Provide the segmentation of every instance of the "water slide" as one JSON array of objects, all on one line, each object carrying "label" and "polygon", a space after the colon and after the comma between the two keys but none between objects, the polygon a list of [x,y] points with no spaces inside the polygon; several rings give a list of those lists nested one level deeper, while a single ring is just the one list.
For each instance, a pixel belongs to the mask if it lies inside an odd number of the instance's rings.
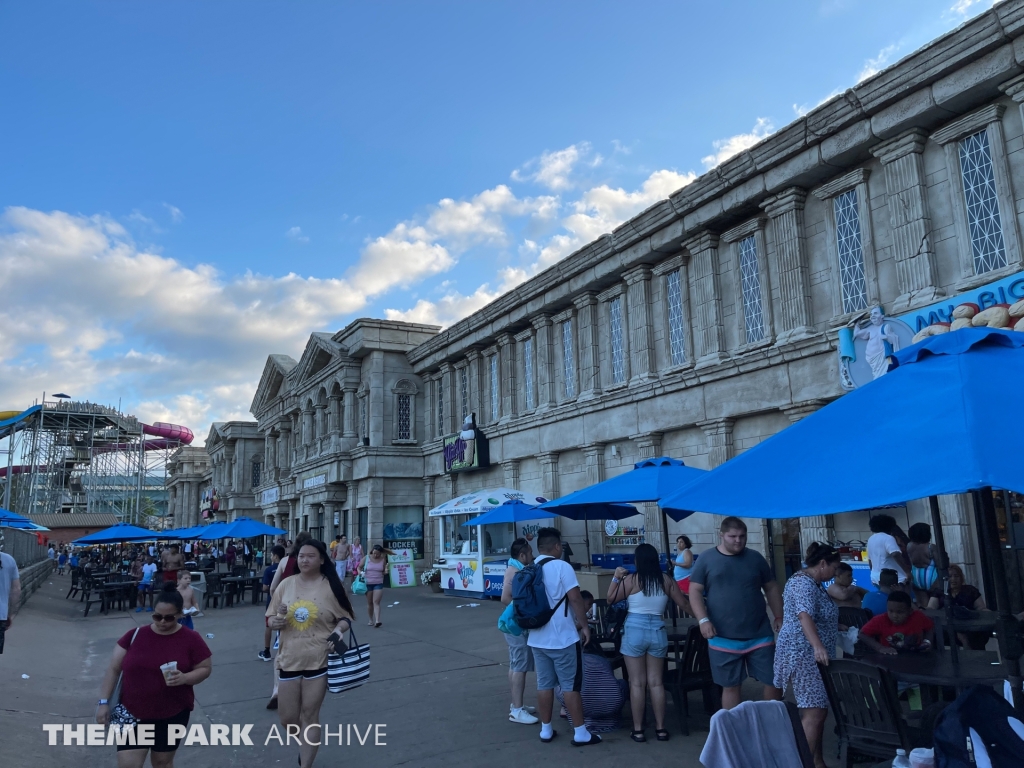
[{"label": "water slide", "polygon": [[[191,444],[194,439],[194,434],[188,427],[156,421],[153,425],[142,424],[142,433],[158,438],[144,441],[143,450],[160,450],[178,446]],[[24,411],[0,411],[0,439],[8,436],[27,427],[30,418],[41,410],[42,406],[36,405]],[[137,443],[113,443],[93,448],[96,453],[137,448]],[[10,468],[12,474],[19,474],[31,471],[31,466],[19,465]],[[7,476],[8,467],[0,467],[0,478]],[[39,471],[46,471],[46,466],[40,466]]]}]

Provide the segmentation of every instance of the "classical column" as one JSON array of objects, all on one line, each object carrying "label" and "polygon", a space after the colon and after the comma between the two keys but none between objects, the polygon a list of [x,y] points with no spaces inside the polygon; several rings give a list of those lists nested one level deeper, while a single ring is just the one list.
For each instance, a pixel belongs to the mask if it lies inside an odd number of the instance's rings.
[{"label": "classical column", "polygon": [[[349,529],[347,533],[349,542],[354,542],[354,536],[359,535],[358,492],[358,481],[350,480],[346,482],[346,504],[349,510],[348,521]],[[367,542],[362,542],[364,552],[367,551]]]},{"label": "classical column", "polygon": [[555,383],[556,379],[553,362],[553,328],[551,317],[545,314],[539,314],[531,318],[531,322],[536,330],[536,337],[537,399],[538,411],[555,406]]},{"label": "classical column", "polygon": [[930,240],[932,226],[925,179],[923,155],[928,133],[918,128],[871,149],[871,153],[883,163],[887,190],[887,200],[892,236],[892,251],[895,262],[900,295],[889,309],[889,315],[904,312],[913,307],[929,304],[944,296],[944,291],[937,287],[934,250]]},{"label": "classical column", "polygon": [[656,378],[655,373],[653,323],[651,315],[651,269],[645,264],[624,273],[623,277],[627,285],[628,315],[631,384],[640,383]]},{"label": "classical column", "polygon": [[468,364],[469,390],[469,404],[470,412],[477,414],[477,419],[480,423],[484,422],[482,410],[483,404],[481,393],[482,391],[480,379],[481,373],[481,353],[477,348],[467,350],[466,357]]},{"label": "classical column", "polygon": [[505,487],[518,490],[520,481],[520,459],[511,459],[502,463],[504,482]]},{"label": "classical column", "polygon": [[542,484],[542,495],[548,499],[554,499],[558,497],[559,493],[559,481],[558,468],[559,452],[545,452],[537,454],[537,458],[541,466]]},{"label": "classical column", "polygon": [[436,561],[440,556],[440,549],[436,547],[438,527],[437,518],[429,518],[428,513],[435,506],[434,499],[434,493],[435,477],[423,477],[424,493],[424,510],[423,529],[424,533],[423,552],[423,558],[428,564]]},{"label": "classical column", "polygon": [[577,309],[577,329],[579,370],[578,375],[580,392],[579,399],[588,399],[600,394],[600,386],[598,336],[597,300],[594,292],[585,292],[572,300]]},{"label": "classical column", "polygon": [[510,334],[502,333],[497,338],[499,361],[499,388],[502,404],[500,421],[505,422],[510,420],[516,416],[518,412],[517,384],[516,367],[514,358],[515,350],[514,340]]},{"label": "classical column", "polygon": [[693,281],[696,353],[696,367],[700,367],[718,364],[726,359],[719,276],[718,235],[705,231],[683,244],[690,255],[690,271]]},{"label": "classical column", "polygon": [[292,450],[291,449],[291,424],[289,419],[285,419],[278,426],[279,431],[277,457],[277,465],[281,475],[286,475],[291,465]]},{"label": "classical column", "polygon": [[[734,420],[727,418],[718,418],[697,423],[705,434],[708,453],[708,469],[712,470],[723,464],[732,457],[734,452],[733,433]],[[712,515],[714,534],[716,541],[719,528],[724,516],[720,515]]]},{"label": "classical column", "polygon": [[[584,455],[588,487],[589,486],[606,480],[605,443],[595,442],[581,446]],[[591,553],[603,553],[605,549],[604,519],[587,521],[587,533],[589,540]]]},{"label": "classical column", "polygon": [[342,395],[332,394],[329,399],[330,429],[330,447],[329,449],[332,453],[341,450],[341,426],[343,409],[342,404]]},{"label": "classical column", "polygon": [[[645,542],[653,545],[661,552],[668,552],[667,530],[665,517],[657,503],[647,502],[642,505],[645,521]],[[639,460],[661,457],[661,447],[663,432],[651,432],[638,435],[631,436],[631,440],[636,444]]]},{"label": "classical column", "polygon": [[314,418],[316,426],[315,432],[316,436],[314,446],[316,451],[316,455],[323,453],[323,442],[327,429],[327,404],[323,403],[314,405]]},{"label": "classical column", "polygon": [[809,277],[808,250],[806,246],[803,213],[807,193],[804,189],[792,187],[770,198],[760,205],[771,219],[778,267],[781,319],[782,327],[776,341],[776,345],[782,345],[813,336],[810,281]]},{"label": "classical column", "polygon": [[[835,534],[834,519],[832,515],[818,515],[800,518],[800,531],[801,553],[805,552],[810,544],[815,541],[829,543],[835,541]],[[819,400],[813,400],[796,403],[789,407],[782,409],[791,422],[796,423],[825,405],[825,401]]]},{"label": "classical column", "polygon": [[[440,426],[439,434],[446,435],[451,434],[456,431],[454,424],[454,406],[457,401],[454,395],[454,383],[455,379],[453,366],[446,361],[440,365],[440,381],[442,389],[443,409],[443,422]],[[437,404],[436,398],[433,406],[436,414]]]},{"label": "classical column", "polygon": [[352,386],[346,386],[343,390],[343,400],[344,402],[343,415],[344,424],[343,429],[343,437],[348,438],[357,438],[356,421],[356,387]]}]

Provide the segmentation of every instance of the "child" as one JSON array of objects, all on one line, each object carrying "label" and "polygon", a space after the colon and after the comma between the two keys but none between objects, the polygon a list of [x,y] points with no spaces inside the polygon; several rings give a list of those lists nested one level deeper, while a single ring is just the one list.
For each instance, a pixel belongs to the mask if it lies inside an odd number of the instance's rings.
[{"label": "child", "polygon": [[[138,585],[138,606],[135,612],[142,612],[144,608],[149,612],[153,612],[153,582],[157,567],[153,560],[152,556],[145,557],[145,564],[141,567]],[[150,602],[147,608],[147,596]]]},{"label": "child", "polygon": [[[265,598],[266,605],[269,606],[271,597],[270,592],[271,585],[280,562],[285,557],[285,550],[283,546],[279,545],[275,545],[271,551],[271,557],[272,563],[265,568],[262,579],[262,587]],[[264,661],[271,661],[272,657],[270,652],[271,636],[272,631],[269,626],[269,622],[265,622],[264,641],[264,649],[258,653],[258,658]]]},{"label": "child", "polygon": [[898,582],[899,574],[895,569],[883,569],[880,574],[878,587],[878,591],[867,592],[863,597],[861,607],[871,612],[873,617],[885,614],[887,607],[888,595],[894,591],[901,591],[902,589]]},{"label": "child", "polygon": [[583,601],[586,615],[588,622],[589,623],[595,620],[594,609],[594,597],[588,590],[581,590],[580,595]]},{"label": "child", "polygon": [[910,541],[907,546],[907,556],[911,565],[911,582],[917,603],[922,606],[928,605],[929,594],[934,588],[938,579],[938,572],[935,563],[935,548],[931,542],[931,533],[930,526],[925,523],[918,523],[911,526],[909,530]]},{"label": "child", "polygon": [[194,589],[191,586],[191,573],[186,569],[177,570],[177,591],[182,595],[183,601],[182,611],[186,613],[177,622],[189,629],[194,629],[191,615],[199,611],[199,607],[197,603]]},{"label": "child", "polygon": [[64,570],[68,559],[67,552],[61,551],[57,558],[58,566],[58,575],[64,575]]},{"label": "child", "polygon": [[931,649],[934,643],[934,623],[922,612],[914,609],[909,595],[902,591],[893,591],[888,596],[886,613],[874,617],[860,629],[860,638],[868,648],[879,653],[893,655],[900,651],[926,651]]},{"label": "child", "polygon": [[833,584],[829,586],[827,591],[838,606],[860,608],[862,599],[869,592],[864,588],[853,584],[853,569],[848,563],[842,562],[838,565]]}]

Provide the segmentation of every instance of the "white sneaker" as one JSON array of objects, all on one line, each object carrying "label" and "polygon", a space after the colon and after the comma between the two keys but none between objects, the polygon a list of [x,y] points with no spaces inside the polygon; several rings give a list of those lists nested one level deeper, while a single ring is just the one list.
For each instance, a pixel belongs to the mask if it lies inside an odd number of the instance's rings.
[{"label": "white sneaker", "polygon": [[[536,714],[536,710],[535,707],[525,705],[521,708],[528,713],[532,715]],[[514,709],[513,704],[510,704],[510,714]]]},{"label": "white sneaker", "polygon": [[540,721],[538,718],[528,713],[525,709],[512,710],[509,715],[509,721],[522,724],[534,724]]}]

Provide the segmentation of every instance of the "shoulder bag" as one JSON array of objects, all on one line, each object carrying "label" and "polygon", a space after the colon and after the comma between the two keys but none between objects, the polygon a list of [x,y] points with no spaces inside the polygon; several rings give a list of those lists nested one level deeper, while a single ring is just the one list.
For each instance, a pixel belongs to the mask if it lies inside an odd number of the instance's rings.
[{"label": "shoulder bag", "polygon": [[365,595],[368,591],[365,579],[365,566],[366,562],[365,559],[359,573],[353,580],[352,589],[353,594],[361,595]]},{"label": "shoulder bag", "polygon": [[[120,701],[123,682],[123,668],[118,677],[114,690],[110,696],[108,705],[110,712],[109,723],[124,726],[135,726],[139,721]],[[129,650],[134,642],[141,627],[137,627],[133,634],[129,646]]]},{"label": "shoulder bag", "polygon": [[368,679],[370,675],[370,644],[359,645],[350,620],[348,649],[342,654],[328,653],[328,690],[332,693],[340,693],[363,685]]}]

